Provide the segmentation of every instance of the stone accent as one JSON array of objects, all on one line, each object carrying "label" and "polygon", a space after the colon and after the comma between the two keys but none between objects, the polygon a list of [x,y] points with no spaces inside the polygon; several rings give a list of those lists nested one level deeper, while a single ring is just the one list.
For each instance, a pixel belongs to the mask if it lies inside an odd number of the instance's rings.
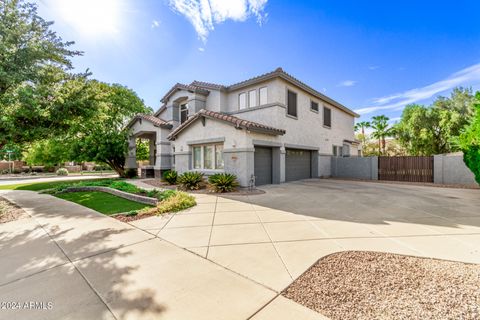
[{"label": "stone accent", "polygon": [[95,186],[85,186],[81,187],[70,187],[62,192],[71,192],[94,191],[98,191],[107,193],[129,200],[150,205],[155,206],[158,204],[158,199],[139,195],[135,194],[129,193],[122,191],[107,187]]}]

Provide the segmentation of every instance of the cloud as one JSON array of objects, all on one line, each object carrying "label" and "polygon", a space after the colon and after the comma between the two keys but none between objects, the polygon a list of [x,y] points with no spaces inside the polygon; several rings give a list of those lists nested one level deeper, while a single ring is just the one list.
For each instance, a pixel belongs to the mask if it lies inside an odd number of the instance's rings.
[{"label": "cloud", "polygon": [[201,52],[204,52],[205,50],[205,48],[201,47],[200,47],[197,49]]},{"label": "cloud", "polygon": [[214,30],[214,25],[219,24],[227,20],[239,21],[243,21],[252,16],[256,17],[257,23],[262,24],[267,15],[264,11],[264,9],[268,0],[180,0],[169,0],[169,5],[171,9],[183,15],[188,19],[195,29],[200,39],[205,42],[210,32]]},{"label": "cloud", "polygon": [[160,25],[160,21],[156,20],[153,20],[151,26],[151,28],[158,28]]},{"label": "cloud", "polygon": [[412,89],[407,91],[373,99],[374,106],[362,108],[355,110],[358,114],[365,114],[381,110],[401,110],[405,105],[429,99],[438,94],[452,89],[459,86],[471,85],[474,81],[480,81],[480,63],[478,63],[454,73],[446,78],[426,86],[419,88]]},{"label": "cloud", "polygon": [[346,80],[338,84],[338,86],[343,87],[351,87],[355,85],[356,85],[357,81],[351,80]]},{"label": "cloud", "polygon": [[374,65],[376,66],[369,66],[368,69],[374,71],[372,70],[376,70],[380,68],[381,67]]}]

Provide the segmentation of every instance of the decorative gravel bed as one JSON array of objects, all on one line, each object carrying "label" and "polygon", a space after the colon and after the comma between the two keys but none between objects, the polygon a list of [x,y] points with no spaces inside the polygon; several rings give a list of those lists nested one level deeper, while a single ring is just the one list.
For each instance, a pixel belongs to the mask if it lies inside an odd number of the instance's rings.
[{"label": "decorative gravel bed", "polygon": [[373,252],[355,252],[351,251],[333,254],[321,259],[281,293],[289,298],[332,319],[480,319],[480,265]]},{"label": "decorative gravel bed", "polygon": [[1,197],[0,198],[0,223],[4,223],[16,220],[27,217],[28,216],[24,210],[17,206],[11,203],[5,199]]},{"label": "decorative gravel bed", "polygon": [[[234,196],[235,195],[241,196],[246,195],[251,195],[264,194],[265,191],[255,188],[252,191],[248,188],[242,187],[238,187],[235,191],[224,193],[215,193],[211,191],[204,187],[198,190],[188,190],[189,193],[206,194],[215,194],[221,196],[230,195]],[[158,188],[171,189],[175,190],[179,187],[176,185],[170,185],[163,181],[159,179],[142,179],[143,184],[144,183]]]}]

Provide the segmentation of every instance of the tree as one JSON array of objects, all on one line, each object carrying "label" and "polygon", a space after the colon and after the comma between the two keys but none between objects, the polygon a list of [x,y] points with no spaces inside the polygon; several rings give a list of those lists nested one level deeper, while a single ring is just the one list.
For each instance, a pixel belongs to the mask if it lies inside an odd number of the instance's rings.
[{"label": "tree", "polygon": [[82,53],[69,49],[74,42],[65,42],[50,29],[52,22],[47,22],[37,15],[37,8],[35,4],[17,0],[1,0],[0,5],[0,150],[7,143],[23,144],[50,137],[67,129],[73,120],[90,115],[90,109],[78,103],[77,97],[83,89],[81,85],[88,74],[71,74],[72,65],[70,59]]},{"label": "tree", "polygon": [[30,166],[39,165],[43,165],[51,167],[55,166],[62,163],[70,160],[68,147],[60,137],[56,139],[52,139],[39,141],[32,144],[27,150],[24,155],[24,161]]},{"label": "tree", "polygon": [[388,124],[389,118],[384,115],[378,115],[380,116],[376,116],[372,117],[371,127],[374,129],[372,136],[376,139],[378,139],[379,155],[385,154],[385,138],[391,135],[392,135],[392,129],[388,127],[390,126]]},{"label": "tree", "polygon": [[125,127],[128,120],[138,113],[149,113],[153,111],[146,107],[141,99],[132,90],[117,84],[111,85],[93,80],[89,80],[86,85],[88,94],[86,102],[92,105],[96,111],[88,121],[80,121],[73,123],[64,142],[69,145],[70,151],[70,159],[81,162],[86,161],[92,161],[106,163],[121,176],[125,176],[125,158],[128,148],[128,140],[129,132]]},{"label": "tree", "polygon": [[360,138],[362,142],[362,152],[363,154],[365,150],[366,138],[365,129],[370,128],[371,126],[370,122],[364,121],[363,121],[355,124],[354,129],[356,132],[360,131]]},{"label": "tree", "polygon": [[466,125],[473,114],[473,106],[477,100],[470,89],[455,88],[449,98],[441,97],[437,98],[431,106],[425,106],[414,104],[408,105],[404,108],[400,122],[395,127],[396,134],[400,142],[408,151],[411,155],[429,155],[454,152],[459,150],[458,145],[454,143],[455,138],[459,136],[462,129]]},{"label": "tree", "polygon": [[149,144],[149,140],[147,139],[137,139],[136,144],[136,159],[139,160],[149,160],[150,158]]},{"label": "tree", "polygon": [[[474,173],[477,183],[480,184],[480,103],[477,102],[474,106],[474,114],[469,124],[465,128],[458,138],[458,145],[464,154],[464,162],[470,169]],[[480,101],[480,92],[477,92],[476,96],[478,100],[476,101]]]}]

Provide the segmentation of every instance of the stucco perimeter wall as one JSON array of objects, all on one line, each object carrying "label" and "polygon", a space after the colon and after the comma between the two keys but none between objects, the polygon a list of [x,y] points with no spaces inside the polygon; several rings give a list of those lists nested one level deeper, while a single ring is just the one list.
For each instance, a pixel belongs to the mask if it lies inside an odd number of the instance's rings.
[{"label": "stucco perimeter wall", "polygon": [[348,178],[355,179],[374,180],[378,180],[378,157],[331,157],[331,177]]},{"label": "stucco perimeter wall", "polygon": [[477,185],[473,174],[470,170],[465,164],[463,160],[463,153],[454,153],[452,154],[443,154],[434,156],[434,183],[441,184],[448,184],[471,185]]}]

